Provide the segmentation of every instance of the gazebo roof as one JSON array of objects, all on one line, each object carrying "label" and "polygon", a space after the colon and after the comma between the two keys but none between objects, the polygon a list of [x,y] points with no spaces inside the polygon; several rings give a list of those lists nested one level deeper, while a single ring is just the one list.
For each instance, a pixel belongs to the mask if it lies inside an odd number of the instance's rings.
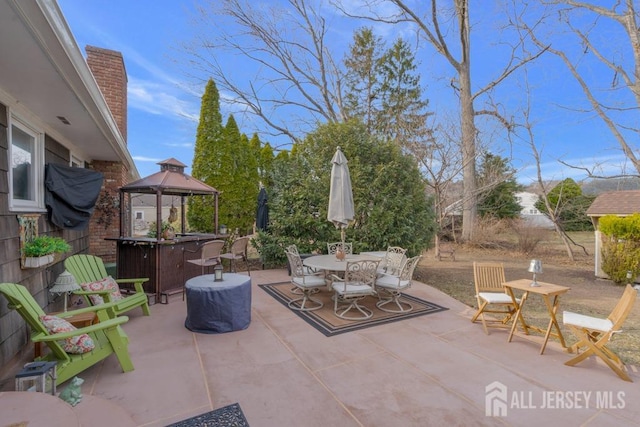
[{"label": "gazebo roof", "polygon": [[131,192],[151,194],[157,194],[159,190],[161,194],[168,195],[196,195],[215,194],[219,192],[216,189],[189,175],[184,173],[184,169],[186,165],[182,163],[174,158],[170,158],[158,163],[161,167],[160,171],[151,175],[121,187],[120,190],[124,192]]},{"label": "gazebo roof", "polygon": [[604,193],[598,196],[587,210],[586,214],[591,217],[595,216],[597,217],[605,215],[618,215],[625,216],[640,212],[640,190],[632,190],[628,191],[613,191]]}]

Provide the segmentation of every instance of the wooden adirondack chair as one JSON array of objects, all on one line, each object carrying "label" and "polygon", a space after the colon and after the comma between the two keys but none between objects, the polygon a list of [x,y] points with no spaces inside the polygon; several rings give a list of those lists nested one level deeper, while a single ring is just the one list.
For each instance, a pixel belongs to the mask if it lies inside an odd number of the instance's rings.
[{"label": "wooden adirondack chair", "polygon": [[[67,258],[64,263],[66,268],[75,278],[79,284],[95,282],[108,277],[108,274],[101,258],[92,255],[78,254]],[[112,309],[115,315],[119,315],[137,307],[141,307],[144,315],[150,316],[150,311],[148,303],[148,298],[144,291],[142,284],[150,279],[146,278],[128,278],[126,279],[116,279],[117,285],[126,284],[133,284],[135,293],[126,296],[120,300],[114,302]],[[75,291],[74,294],[83,296],[87,305],[92,305],[90,295],[99,295],[103,297],[106,302],[110,302],[110,293],[107,291],[83,291]]]},{"label": "wooden adirondack chair", "polygon": [[[10,309],[15,309],[27,323],[32,330],[31,341],[45,343],[50,351],[44,356],[37,360],[57,361],[57,376],[56,385],[61,384],[88,368],[115,353],[124,372],[132,371],[134,368],[128,352],[128,338],[120,326],[128,321],[127,316],[114,317],[105,311],[114,303],[109,303],[97,306],[84,308],[57,314],[58,317],[62,318],[86,312],[105,312],[105,320],[90,326],[67,332],[51,334],[40,319],[45,313],[30,293],[24,286],[12,283],[0,283],[0,294],[4,295],[8,301]],[[88,334],[95,344],[95,348],[89,352],[81,354],[70,354],[65,351],[60,341],[71,337],[75,337],[82,334]]]}]

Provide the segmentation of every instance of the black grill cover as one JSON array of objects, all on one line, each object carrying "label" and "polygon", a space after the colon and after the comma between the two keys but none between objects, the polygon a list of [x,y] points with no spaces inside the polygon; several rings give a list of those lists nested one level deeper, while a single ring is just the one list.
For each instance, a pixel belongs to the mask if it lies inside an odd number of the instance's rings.
[{"label": "black grill cover", "polygon": [[84,230],[88,225],[101,189],[103,181],[103,174],[89,169],[53,164],[46,164],[45,169],[45,201],[49,214],[49,220],[59,227],[74,230]]}]

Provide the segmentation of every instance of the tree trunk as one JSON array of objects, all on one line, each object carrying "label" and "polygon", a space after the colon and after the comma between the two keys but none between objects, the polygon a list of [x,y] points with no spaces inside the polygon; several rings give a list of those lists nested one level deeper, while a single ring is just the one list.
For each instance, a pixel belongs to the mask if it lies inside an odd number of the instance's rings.
[{"label": "tree trunk", "polygon": [[461,129],[462,145],[463,179],[463,210],[462,241],[470,241],[473,236],[473,228],[476,220],[477,212],[476,173],[475,161],[476,153],[476,135],[475,116],[471,86],[470,56],[468,2],[463,0],[457,0],[456,5],[459,21],[460,43],[462,58],[458,66],[458,72],[460,88]]}]

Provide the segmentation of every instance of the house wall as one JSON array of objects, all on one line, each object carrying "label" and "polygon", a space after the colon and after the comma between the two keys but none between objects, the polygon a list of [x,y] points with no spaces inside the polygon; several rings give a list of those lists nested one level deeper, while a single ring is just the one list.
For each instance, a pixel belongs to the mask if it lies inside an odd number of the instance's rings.
[{"label": "house wall", "polygon": [[[58,275],[64,271],[63,260],[74,253],[84,252],[88,249],[89,231],[74,231],[61,229],[48,222],[46,212],[13,212],[9,210],[9,184],[8,173],[9,169],[7,116],[7,107],[0,103],[0,115],[4,115],[0,122],[0,278],[1,282],[19,283],[27,288],[45,312],[60,311],[63,305],[63,298],[51,295],[49,291]],[[38,234],[47,234],[63,238],[68,241],[72,248],[71,252],[58,256],[53,264],[39,268],[21,268],[19,215],[28,213],[40,214],[38,221]],[[12,365],[12,361],[33,350],[30,345],[30,332],[24,320],[13,310],[8,309],[6,302],[3,297],[0,306],[0,373]],[[70,151],[48,135],[45,135],[45,164],[50,163],[69,165]]]},{"label": "house wall", "polygon": [[[61,229],[49,222],[46,213],[40,212],[38,223],[39,234],[47,234],[64,238],[73,249],[45,267],[21,269],[18,213],[9,211],[8,111],[6,105],[0,103],[0,281],[21,284],[27,288],[45,312],[61,311],[63,307],[63,297],[51,295],[49,291],[55,280],[64,270],[63,262],[66,257],[78,253],[89,253],[102,257],[105,262],[114,262],[116,258],[116,242],[104,241],[105,237],[118,237],[120,228],[119,203],[119,188],[128,182],[129,170],[120,162],[94,160],[85,166],[103,173],[104,181],[99,200],[87,230],[77,231]],[[104,49],[87,47],[87,61],[92,71],[122,135],[126,140],[127,124],[126,74],[121,53]],[[5,299],[0,297],[0,378],[5,378],[4,372],[9,371],[24,360],[32,360],[33,349],[30,343],[30,332],[24,320],[13,310],[9,310]],[[70,165],[71,152],[50,136],[45,134],[45,164],[50,163]],[[116,210],[110,221],[104,221],[110,211],[109,205]],[[111,203],[100,204],[100,200],[108,200],[112,196]]]}]

